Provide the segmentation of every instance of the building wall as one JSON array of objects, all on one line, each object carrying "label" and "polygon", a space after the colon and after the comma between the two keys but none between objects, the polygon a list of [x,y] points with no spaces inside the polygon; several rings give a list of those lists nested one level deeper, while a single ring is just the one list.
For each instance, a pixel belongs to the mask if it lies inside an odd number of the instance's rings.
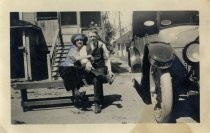
[{"label": "building wall", "polygon": [[58,21],[57,19],[53,20],[39,20],[37,21],[37,25],[42,29],[43,35],[44,35],[47,46],[52,46],[53,40],[55,36],[57,29],[59,28]]},{"label": "building wall", "polygon": [[[51,47],[53,42],[52,42],[54,37],[55,37],[56,30],[59,29],[59,25],[60,26],[62,37],[64,43],[65,44],[63,45],[72,43],[70,41],[73,34],[79,33],[83,32],[83,29],[88,29],[92,21],[100,27],[102,27],[102,19],[101,12],[95,12],[91,11],[87,12],[82,11],[82,12],[77,11],[77,12],[27,12],[20,13],[20,18],[25,21],[31,22],[32,24],[36,25],[41,28],[44,35],[47,46]],[[101,33],[100,30],[99,33]],[[56,14],[56,13],[57,13],[57,17]]]},{"label": "building wall", "polygon": [[23,13],[22,14],[22,20],[28,21],[29,22],[35,25],[36,25],[36,13],[34,12],[25,12]]}]

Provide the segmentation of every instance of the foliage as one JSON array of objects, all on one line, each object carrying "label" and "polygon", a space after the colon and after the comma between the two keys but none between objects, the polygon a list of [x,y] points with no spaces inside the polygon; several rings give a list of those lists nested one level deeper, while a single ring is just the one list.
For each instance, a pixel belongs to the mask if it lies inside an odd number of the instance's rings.
[{"label": "foliage", "polygon": [[106,13],[102,15],[102,20],[104,24],[103,31],[105,42],[108,44],[110,44],[111,40],[115,37],[116,33],[116,30],[112,24],[110,23],[107,13]]},{"label": "foliage", "polygon": [[110,23],[107,12],[104,12],[102,15],[102,29],[96,24],[93,22],[91,22],[90,26],[90,30],[97,30],[99,34],[100,38],[101,41],[105,43],[109,51],[110,49],[111,53],[113,51],[112,48],[113,50],[112,46],[111,41],[115,36],[116,34],[116,30],[112,24]]},{"label": "foliage", "polygon": [[107,45],[108,49],[112,51],[112,49],[111,40],[115,37],[116,33],[116,29],[114,27],[110,22],[106,11],[102,16],[103,26],[104,24],[102,33],[103,35],[104,41]]}]

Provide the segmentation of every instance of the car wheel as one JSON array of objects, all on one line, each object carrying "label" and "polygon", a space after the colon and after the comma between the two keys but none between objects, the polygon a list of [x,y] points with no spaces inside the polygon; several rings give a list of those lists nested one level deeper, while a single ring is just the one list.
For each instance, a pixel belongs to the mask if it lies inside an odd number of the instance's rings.
[{"label": "car wheel", "polygon": [[166,71],[167,72],[161,72],[163,71],[151,67],[150,72],[150,89],[151,99],[154,110],[154,114],[155,118],[158,123],[167,122],[169,121],[172,110],[173,101],[173,97],[172,82],[170,73]]},{"label": "car wheel", "polygon": [[131,68],[131,72],[136,73],[143,71],[140,69],[142,69],[141,66],[142,68],[141,63],[140,54],[138,50],[135,48],[130,48],[128,52],[128,63]]}]

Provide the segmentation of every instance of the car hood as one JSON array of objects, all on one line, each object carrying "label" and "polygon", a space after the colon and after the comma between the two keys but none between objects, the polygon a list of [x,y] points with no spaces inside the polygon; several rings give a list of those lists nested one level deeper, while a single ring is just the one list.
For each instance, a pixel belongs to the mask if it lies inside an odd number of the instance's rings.
[{"label": "car hood", "polygon": [[182,26],[178,26],[167,28],[160,30],[159,35],[158,33],[158,37],[159,41],[167,43],[170,43],[172,47],[183,47],[187,44],[193,41],[199,36],[198,27],[197,25],[184,25]]}]

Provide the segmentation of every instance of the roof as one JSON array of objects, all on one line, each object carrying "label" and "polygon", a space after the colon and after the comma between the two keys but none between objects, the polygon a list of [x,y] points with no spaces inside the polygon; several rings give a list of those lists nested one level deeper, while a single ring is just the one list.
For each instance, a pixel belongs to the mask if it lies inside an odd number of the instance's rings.
[{"label": "roof", "polygon": [[29,22],[20,20],[17,20],[13,21],[15,20],[11,21],[10,26],[10,31],[11,29],[12,33],[17,34],[19,34],[15,32],[17,31],[21,31],[21,32],[25,30],[28,30],[30,32],[36,31],[36,35],[37,33],[39,38],[41,39],[39,39],[40,43],[39,41],[39,46],[43,48],[40,49],[45,52],[48,52],[47,44],[46,43],[45,38],[41,29],[41,28]]},{"label": "roof", "polygon": [[10,29],[26,29],[31,28],[36,30],[40,30],[42,29],[37,26],[29,22],[21,20],[14,20],[16,21],[11,21],[10,25]]}]

